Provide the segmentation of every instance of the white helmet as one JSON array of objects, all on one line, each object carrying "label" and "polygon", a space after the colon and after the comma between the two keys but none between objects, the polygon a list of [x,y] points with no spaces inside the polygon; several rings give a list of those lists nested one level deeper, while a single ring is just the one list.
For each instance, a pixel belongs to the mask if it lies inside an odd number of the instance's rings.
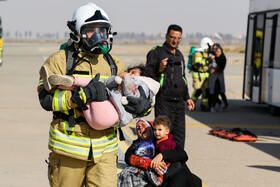
[{"label": "white helmet", "polygon": [[[111,31],[111,27],[112,27],[108,16],[105,11],[93,3],[90,2],[83,5],[77,9],[74,13],[72,17],[72,21],[68,21],[67,25],[69,28],[73,33],[70,34],[70,38],[76,43],[80,42],[80,39],[85,39],[85,47],[90,50],[93,50],[98,44],[103,45],[105,41],[107,47],[104,48],[106,48],[105,53],[107,53],[109,49],[108,46],[108,38],[112,37]],[[85,28],[90,28],[88,27],[95,29],[93,35],[89,38],[87,37]]]},{"label": "white helmet", "polygon": [[201,41],[200,48],[201,48],[205,50],[206,50],[210,47],[209,46],[211,47],[213,45],[213,41],[208,37],[204,37],[204,39],[203,37]]}]

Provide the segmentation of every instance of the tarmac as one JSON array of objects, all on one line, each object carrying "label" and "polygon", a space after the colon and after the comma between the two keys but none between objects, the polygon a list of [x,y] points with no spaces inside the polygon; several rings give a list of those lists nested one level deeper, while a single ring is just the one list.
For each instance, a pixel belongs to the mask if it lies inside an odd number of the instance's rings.
[{"label": "tarmac", "polygon": [[[194,111],[186,111],[186,136],[185,149],[189,157],[187,164],[191,171],[202,179],[203,183],[209,187],[280,187],[280,115],[274,116],[270,115],[267,105],[253,103],[242,98],[243,74],[243,64],[233,62],[228,64],[225,72],[226,92],[229,102],[229,106],[225,111],[213,113],[200,111],[199,102]],[[0,160],[0,186],[9,187],[49,187],[47,176],[47,165],[44,160],[48,158],[48,140],[49,126],[52,116],[51,112],[44,111],[40,106],[36,89],[39,79],[39,70],[45,59],[59,48],[59,44],[55,43],[45,44],[46,43],[28,44],[10,43],[12,44],[4,44],[4,55],[3,64],[0,68],[0,117],[1,121],[0,144],[1,155]],[[216,137],[207,133],[212,129],[217,127],[224,128],[246,128],[258,136],[258,140],[254,142],[237,142]],[[127,148],[135,137],[134,122],[123,128],[123,130],[127,141],[119,142],[119,162],[117,166],[119,173],[125,165],[123,155]],[[187,72],[190,91],[192,93],[191,76]],[[126,66],[133,61],[132,57],[126,57]],[[144,119],[153,120],[154,116],[152,113]],[[227,55],[229,61],[235,58],[233,54]],[[137,61],[145,60],[145,54],[139,54],[144,57]],[[125,54],[117,54],[119,57]]]}]

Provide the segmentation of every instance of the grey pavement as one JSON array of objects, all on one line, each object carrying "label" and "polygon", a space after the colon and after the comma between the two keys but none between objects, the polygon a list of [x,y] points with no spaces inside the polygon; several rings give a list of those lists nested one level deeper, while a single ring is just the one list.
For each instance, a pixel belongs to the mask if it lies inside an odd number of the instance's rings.
[{"label": "grey pavement", "polygon": [[[226,68],[226,80],[227,96],[229,100],[229,108],[222,112],[211,113],[201,112],[198,103],[195,111],[186,111],[186,144],[185,149],[188,153],[189,159],[187,163],[191,171],[200,177],[207,186],[212,187],[276,187],[280,185],[280,116],[270,116],[267,105],[259,105],[242,99],[243,64],[239,62],[243,54],[228,54],[229,63]],[[58,49],[59,44],[4,44],[4,62],[0,70],[0,123],[1,127],[0,136],[0,148],[1,152],[0,163],[0,186],[19,187],[17,186],[40,187],[49,186],[47,178],[47,165],[44,160],[48,158],[48,131],[52,113],[44,111],[40,106],[36,89],[39,79],[39,68],[47,57]],[[258,136],[258,142],[236,142],[216,137],[208,134],[209,130],[216,127],[227,128],[239,127],[248,129]],[[121,51],[113,50],[112,52],[125,59],[126,64],[144,62],[148,47],[138,53],[126,55]],[[130,143],[120,142],[120,156],[118,168],[124,167],[123,154]],[[124,128],[127,139],[133,139],[133,124]],[[191,93],[191,77],[188,73],[189,88]],[[153,112],[146,119],[153,120]]]}]

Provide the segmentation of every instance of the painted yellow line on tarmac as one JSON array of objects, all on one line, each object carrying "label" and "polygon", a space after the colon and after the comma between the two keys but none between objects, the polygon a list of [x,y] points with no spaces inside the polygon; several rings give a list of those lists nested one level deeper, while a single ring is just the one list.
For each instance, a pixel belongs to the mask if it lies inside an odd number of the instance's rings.
[{"label": "painted yellow line on tarmac", "polygon": [[256,128],[273,129],[280,129],[280,126],[264,125],[242,125],[244,124],[240,125],[236,124],[236,125],[218,124],[207,124],[209,125],[200,123],[198,124],[192,124],[188,123],[187,122],[186,127],[211,127],[209,128],[218,127],[237,128],[235,127],[244,128]]}]

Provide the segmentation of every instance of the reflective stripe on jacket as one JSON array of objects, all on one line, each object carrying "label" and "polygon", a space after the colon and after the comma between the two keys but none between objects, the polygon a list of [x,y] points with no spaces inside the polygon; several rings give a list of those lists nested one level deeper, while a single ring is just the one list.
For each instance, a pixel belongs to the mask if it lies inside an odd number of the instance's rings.
[{"label": "reflective stripe on jacket", "polygon": [[[104,132],[99,131],[98,133],[96,129],[95,136],[98,135],[98,139],[93,135],[89,137],[80,137],[74,134],[79,134],[83,132],[80,132],[70,135],[64,132],[68,122],[60,120],[59,119],[60,123],[54,126],[51,125],[50,129],[49,140],[49,148],[58,154],[62,154],[66,156],[72,157],[83,160],[87,160],[90,152],[90,148],[92,147],[92,157],[96,163],[104,153],[112,152],[118,150],[118,142],[116,132],[114,128],[103,130]],[[64,126],[62,132],[58,127]],[[83,124],[88,126],[86,123]]]},{"label": "reflective stripe on jacket", "polygon": [[193,70],[192,75],[192,77],[195,78],[199,78],[204,79],[209,78],[209,73],[208,72],[204,73],[194,72]]},{"label": "reflective stripe on jacket", "polygon": [[[192,66],[194,67],[192,73],[192,77],[194,78],[198,78],[203,80],[204,79],[209,78],[208,65],[208,61],[206,59],[208,56],[209,55],[205,52],[195,52],[193,56],[193,62]],[[200,66],[198,65],[199,63],[200,65]],[[196,67],[198,68],[195,68]]]}]

